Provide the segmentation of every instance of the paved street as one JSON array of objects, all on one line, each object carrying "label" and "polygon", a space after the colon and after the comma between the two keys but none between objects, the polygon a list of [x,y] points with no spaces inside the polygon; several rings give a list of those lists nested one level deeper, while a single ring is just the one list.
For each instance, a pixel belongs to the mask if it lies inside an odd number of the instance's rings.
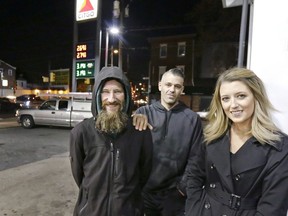
[{"label": "paved street", "polygon": [[[68,136],[70,130],[58,128],[39,128],[28,130],[19,127],[14,118],[2,118],[0,120],[0,174],[0,216],[71,216],[72,214],[78,191],[71,174],[68,153]],[[50,141],[54,136],[55,140]],[[34,140],[30,139],[34,136]]]},{"label": "paved street", "polygon": [[77,189],[70,172],[70,166],[69,164],[68,153],[56,155],[48,159],[36,162],[10,169],[5,170],[0,172],[0,215],[7,216],[71,216],[73,211],[74,204],[76,200],[77,193]]}]

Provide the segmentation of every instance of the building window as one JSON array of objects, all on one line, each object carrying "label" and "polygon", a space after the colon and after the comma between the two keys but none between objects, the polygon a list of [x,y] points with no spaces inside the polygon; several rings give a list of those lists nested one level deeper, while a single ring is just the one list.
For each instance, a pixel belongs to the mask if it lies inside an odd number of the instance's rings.
[{"label": "building window", "polygon": [[8,69],[8,76],[12,76],[13,74],[12,70],[10,69]]},{"label": "building window", "polygon": [[186,42],[178,42],[178,57],[184,57],[186,54]]},{"label": "building window", "polygon": [[0,79],[2,80],[4,76],[3,69],[4,68],[0,68]]},{"label": "building window", "polygon": [[167,56],[167,44],[160,44],[160,58],[166,58]]},{"label": "building window", "polygon": [[166,71],[167,66],[159,66],[159,74],[158,81],[160,81],[162,77],[162,76]]}]

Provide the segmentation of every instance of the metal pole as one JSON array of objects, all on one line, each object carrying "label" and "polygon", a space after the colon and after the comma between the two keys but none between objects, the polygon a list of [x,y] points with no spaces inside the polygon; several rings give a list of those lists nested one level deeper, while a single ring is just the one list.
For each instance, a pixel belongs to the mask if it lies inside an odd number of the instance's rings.
[{"label": "metal pole", "polygon": [[238,61],[237,67],[243,67],[244,52],[245,46],[245,41],[247,25],[247,21],[248,7],[248,0],[243,0],[242,12],[241,21],[240,35],[239,44]]},{"label": "metal pole", "polygon": [[3,90],[4,92],[3,87],[3,73],[1,70],[0,75],[1,80],[0,78],[1,84],[1,96],[4,96]]},{"label": "metal pole", "polygon": [[[118,37],[119,43],[118,59],[118,67],[122,69],[122,50],[123,46],[122,39],[119,35]],[[124,4],[122,0],[120,3],[120,33],[122,36],[123,38],[123,11],[124,9],[123,4]]]},{"label": "metal pole", "polygon": [[109,43],[109,32],[107,28],[106,30],[106,40],[105,55],[105,67],[109,66],[108,65],[108,53],[109,47],[108,49]]},{"label": "metal pole", "polygon": [[114,54],[113,45],[111,45],[111,66],[113,66],[114,55],[112,54]]},{"label": "metal pole", "polygon": [[[76,47],[78,39],[78,32],[76,18],[76,0],[75,2],[75,13],[73,21],[73,52],[72,69],[72,92],[76,92],[77,88],[76,73]],[[50,70],[49,72],[49,87],[50,85]]]},{"label": "metal pole", "polygon": [[192,71],[191,76],[191,82],[192,86],[195,86],[194,81],[194,72],[195,58],[195,41],[196,40],[192,39],[192,62],[191,67],[192,65],[191,73]]},{"label": "metal pole", "polygon": [[248,37],[248,43],[247,47],[248,45],[247,56],[247,68],[251,68],[251,48],[252,44],[251,46],[252,36],[252,30],[254,15],[254,4],[252,1],[250,4],[249,24]]},{"label": "metal pole", "polygon": [[101,29],[102,15],[102,0],[98,0],[98,4],[97,21],[96,37],[95,48],[95,70],[94,77],[100,70],[100,65],[101,47],[101,37],[102,33]]},{"label": "metal pole", "polygon": [[119,40],[119,44],[118,59],[118,67],[122,69],[122,42],[120,38]]}]

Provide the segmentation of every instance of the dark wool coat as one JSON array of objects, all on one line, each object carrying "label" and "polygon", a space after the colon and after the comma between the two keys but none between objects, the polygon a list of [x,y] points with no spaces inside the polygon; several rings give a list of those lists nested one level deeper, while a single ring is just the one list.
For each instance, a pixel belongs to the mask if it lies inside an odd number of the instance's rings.
[{"label": "dark wool coat", "polygon": [[189,216],[280,216],[286,216],[288,205],[288,139],[286,135],[283,135],[282,140],[273,145],[269,144],[262,145],[253,137],[248,140],[234,155],[230,154],[230,139],[228,133],[223,137],[207,146],[203,144],[201,152],[195,160],[189,164],[189,172],[187,182],[187,192],[188,198],[186,204],[186,215]]},{"label": "dark wool coat", "polygon": [[[116,135],[108,135],[100,131],[95,128],[95,118],[90,118],[76,125],[71,132],[70,139],[70,153],[72,173],[76,183],[79,188],[79,196],[74,211],[74,216],[143,216],[143,204],[141,196],[142,189],[148,180],[152,166],[152,157],[153,151],[152,138],[150,130],[141,131],[137,131],[132,124],[132,119],[129,120],[123,132]],[[131,96],[129,82],[116,67],[111,70],[102,70],[95,78],[95,83],[92,102],[92,114],[96,117],[101,108],[101,104],[100,95],[103,84],[107,79],[115,79],[122,83],[126,93],[125,98],[126,102],[123,108],[123,112],[130,114],[130,102]]]}]

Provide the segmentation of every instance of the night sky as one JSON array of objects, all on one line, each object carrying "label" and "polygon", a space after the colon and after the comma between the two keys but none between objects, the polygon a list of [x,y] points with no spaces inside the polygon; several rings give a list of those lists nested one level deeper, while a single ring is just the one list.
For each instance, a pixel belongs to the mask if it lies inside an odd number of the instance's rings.
[{"label": "night sky", "polygon": [[[72,68],[73,32],[74,6],[74,0],[45,0],[41,1],[33,0],[0,0],[0,59],[8,63],[17,68],[17,78],[21,73],[29,82],[38,82],[42,80],[41,76],[45,75],[48,76],[49,69]],[[143,29],[143,31],[139,31],[132,36],[135,45],[139,41],[144,44],[146,40],[147,28],[172,25],[181,23],[184,18],[185,14],[193,5],[196,0],[156,0],[131,0],[130,5],[130,17],[124,20],[127,29]],[[113,0],[103,0],[102,11],[102,29],[111,24]],[[96,30],[91,27],[92,21],[89,27],[88,23],[86,29],[80,27],[80,34],[93,38]],[[102,48],[104,47],[105,41],[103,41]]]}]

